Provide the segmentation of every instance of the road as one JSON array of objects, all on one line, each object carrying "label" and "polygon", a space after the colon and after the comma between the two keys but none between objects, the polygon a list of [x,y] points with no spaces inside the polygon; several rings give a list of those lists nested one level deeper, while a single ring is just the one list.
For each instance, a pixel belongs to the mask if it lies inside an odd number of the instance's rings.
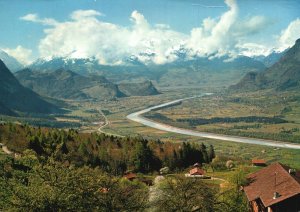
[{"label": "road", "polygon": [[168,125],[151,120],[143,117],[142,115],[155,109],[159,109],[183,101],[201,97],[211,95],[211,93],[207,93],[200,96],[196,96],[192,97],[179,99],[145,109],[128,115],[127,119],[137,122],[149,127],[164,131],[171,132],[179,134],[194,136],[198,137],[228,141],[240,143],[251,144],[261,145],[273,147],[283,148],[296,149],[300,149],[300,144],[297,144],[277,141],[262,139],[251,138],[235,136],[226,135],[196,131],[180,128]]},{"label": "road", "polygon": [[109,121],[107,117],[105,115],[101,109],[99,109],[99,111],[100,115],[104,117],[104,124],[101,123],[98,129],[98,132],[101,133],[111,136],[120,137],[126,137],[121,135],[109,133],[103,131],[102,129],[107,126],[109,125]]}]

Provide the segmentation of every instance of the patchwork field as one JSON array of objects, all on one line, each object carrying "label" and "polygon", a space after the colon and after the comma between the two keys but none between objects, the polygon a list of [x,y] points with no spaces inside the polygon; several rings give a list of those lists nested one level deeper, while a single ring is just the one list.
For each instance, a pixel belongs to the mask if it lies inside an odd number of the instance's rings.
[{"label": "patchwork field", "polygon": [[261,138],[284,141],[300,143],[300,116],[299,97],[297,93],[283,93],[275,94],[271,92],[260,93],[256,93],[223,95],[217,95],[200,98],[197,98],[182,102],[182,104],[152,112],[146,114],[147,118],[153,119],[158,121],[176,126],[202,131],[241,136]]},{"label": "patchwork field", "polygon": [[[147,114],[157,121],[195,130],[203,131],[216,132],[225,134],[240,135],[242,131],[243,136],[272,138],[297,139],[300,131],[296,130],[300,127],[297,117],[300,111],[297,105],[297,94],[288,94],[282,93],[280,97],[281,101],[277,101],[274,96],[269,93],[261,95],[258,93],[253,93],[248,96],[242,96],[234,94],[226,97],[222,94],[185,101],[180,105],[163,109],[158,111],[154,111]],[[269,162],[278,161],[296,167],[300,167],[300,150],[294,150],[273,148],[262,146],[228,142],[182,135],[153,129],[131,121],[126,119],[126,115],[136,111],[176,99],[189,96],[197,95],[201,92],[191,94],[187,92],[176,93],[168,91],[163,94],[157,96],[147,97],[133,97],[120,99],[115,102],[108,101],[100,103],[101,109],[110,112],[106,116],[110,123],[102,129],[104,132],[121,135],[140,135],[148,138],[157,139],[167,142],[181,142],[185,141],[194,142],[201,142],[214,145],[218,154],[223,156],[230,157],[234,160],[244,160],[249,161],[253,158],[261,158],[265,159]],[[275,116],[287,121],[287,123],[277,123],[279,124],[253,122],[253,123],[240,122],[230,123],[218,123],[195,126],[189,124],[176,121],[178,119],[189,119],[202,118],[209,119],[217,117],[228,117],[235,118],[248,116],[267,117],[271,118]],[[158,114],[167,118],[154,118]],[[97,130],[99,126],[94,126],[89,129]],[[296,102],[291,101],[292,97]],[[291,140],[296,142],[299,140]]]}]

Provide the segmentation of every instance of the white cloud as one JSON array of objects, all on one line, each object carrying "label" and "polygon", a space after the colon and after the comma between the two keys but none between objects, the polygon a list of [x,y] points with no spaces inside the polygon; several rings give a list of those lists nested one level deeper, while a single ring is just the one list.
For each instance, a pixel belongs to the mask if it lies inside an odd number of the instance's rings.
[{"label": "white cloud", "polygon": [[178,45],[181,41],[185,39],[185,35],[161,26],[151,26],[144,17],[143,15],[136,11],[133,11],[130,18],[132,22],[132,27],[125,27],[101,21],[95,17],[101,14],[92,10],[88,11],[76,11],[71,14],[72,21],[57,23],[56,25],[45,30],[46,36],[40,42],[39,47],[40,53],[42,57],[55,56],[64,56],[68,55],[74,58],[82,58],[95,56],[100,63],[117,64],[125,58],[135,54],[141,61],[147,63],[151,62],[158,63],[162,63],[169,62],[177,58],[173,55],[171,55],[170,50],[174,46]]},{"label": "white cloud", "polygon": [[30,64],[32,61],[32,50],[28,49],[25,48],[19,45],[15,49],[7,48],[3,48],[4,51],[11,56],[18,60],[21,64],[26,65]]},{"label": "white cloud", "polygon": [[44,25],[56,25],[57,23],[57,21],[53,19],[49,18],[40,19],[38,15],[36,14],[28,14],[22,17],[19,18],[22,20],[31,22],[40,23]]},{"label": "white cloud", "polygon": [[218,21],[211,18],[206,18],[203,22],[202,27],[192,29],[190,38],[187,43],[188,47],[194,50],[195,53],[202,56],[213,54],[221,55],[225,54],[229,51],[234,48],[235,39],[230,32],[232,27],[235,23],[238,15],[238,6],[234,0],[225,0],[225,2],[230,9],[221,16]]},{"label": "white cloud", "polygon": [[170,26],[159,23],[153,25],[149,23],[143,15],[137,11],[133,11],[130,17],[132,25],[127,27],[103,21],[100,19],[103,14],[94,10],[78,10],[71,13],[69,21],[59,22],[53,19],[40,19],[37,14],[29,14],[20,18],[23,20],[40,23],[48,27],[44,30],[46,36],[40,40],[39,47],[40,57],[59,56],[63,57],[66,56],[77,58],[96,57],[101,64],[119,64],[126,58],[133,56],[137,57],[141,62],[161,64],[171,62],[177,59],[176,51],[184,48],[188,49],[188,59],[194,55],[203,56],[218,56],[229,55],[233,57],[241,53],[250,54],[250,46],[241,45],[247,41],[247,36],[262,32],[269,21],[262,16],[255,16],[243,21],[238,21],[238,6],[235,0],[224,0],[229,10],[217,18],[207,18],[203,20],[201,27],[195,28],[191,30],[190,34],[184,34],[173,30]]},{"label": "white cloud", "polygon": [[80,20],[84,18],[94,18],[96,16],[104,16],[103,14],[97,11],[93,10],[78,10],[76,11],[71,14],[71,18],[74,20]]},{"label": "white cloud", "polygon": [[234,29],[234,31],[235,35],[240,36],[247,36],[261,32],[266,28],[272,24],[275,23],[263,16],[254,16],[249,18],[248,19],[237,23]]},{"label": "white cloud", "polygon": [[242,43],[244,44],[239,44],[238,43],[237,48],[239,48],[240,52],[241,55],[248,56],[248,57],[264,55],[265,56],[269,55],[273,50],[273,48],[265,46],[265,45],[254,43]]},{"label": "white cloud", "polygon": [[282,31],[280,36],[278,39],[278,49],[282,51],[289,47],[293,46],[294,45],[296,40],[300,38],[300,20],[298,17],[297,19],[293,21],[289,24],[287,28]]}]

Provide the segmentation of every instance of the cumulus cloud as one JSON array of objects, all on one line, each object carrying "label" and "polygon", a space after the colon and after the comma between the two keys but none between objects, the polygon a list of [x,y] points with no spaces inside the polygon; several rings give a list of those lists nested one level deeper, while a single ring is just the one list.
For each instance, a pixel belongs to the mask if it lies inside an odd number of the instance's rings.
[{"label": "cumulus cloud", "polygon": [[278,49],[281,50],[281,51],[294,45],[295,41],[300,38],[300,20],[298,17],[297,19],[293,21],[289,24],[287,28],[282,31],[280,37],[279,35],[278,44]]},{"label": "cumulus cloud", "polygon": [[26,65],[30,64],[32,61],[32,50],[28,49],[27,49],[19,45],[15,49],[7,48],[3,48],[3,49],[6,53],[10,55],[19,61],[21,64]]},{"label": "cumulus cloud", "polygon": [[226,5],[230,8],[229,11],[225,12],[219,19],[220,20],[215,20],[209,17],[203,20],[202,27],[192,29],[191,33],[190,38],[187,43],[188,47],[194,50],[195,53],[202,56],[213,54],[219,55],[221,56],[225,54],[229,51],[234,48],[235,41],[230,32],[237,19],[238,13],[238,6],[234,0],[225,0]]},{"label": "cumulus cloud", "polygon": [[71,14],[71,21],[58,23],[56,25],[45,30],[46,35],[40,42],[39,47],[40,53],[42,57],[53,56],[67,56],[75,58],[95,57],[103,64],[120,64],[124,58],[134,55],[141,61],[146,63],[153,62],[158,64],[172,61],[176,59],[171,53],[171,49],[185,39],[185,35],[162,26],[151,26],[142,14],[137,11],[133,11],[130,18],[133,26],[125,27],[102,21],[96,17],[102,14],[95,11],[81,11],[76,11]]},{"label": "cumulus cloud", "polygon": [[247,43],[245,40],[247,36],[261,32],[269,22],[264,16],[255,16],[243,21],[238,20],[239,11],[238,6],[235,0],[225,0],[225,3],[229,9],[218,18],[213,18],[209,17],[203,20],[201,26],[193,29],[188,35],[174,30],[169,26],[162,23],[150,24],[144,16],[144,15],[137,11],[133,11],[130,16],[131,26],[122,26],[100,20],[103,14],[94,10],[78,10],[70,14],[70,20],[63,22],[59,22],[50,18],[40,19],[37,14],[31,14],[21,17],[22,20],[40,23],[46,26],[45,33],[45,37],[40,40],[39,47],[40,56],[45,58],[51,56],[78,58],[96,57],[101,64],[119,64],[127,58],[132,56],[147,64],[148,63],[162,64],[171,62],[176,60],[181,53],[186,49],[185,53],[187,58],[191,58],[196,55],[201,56],[218,57],[226,55],[233,57],[241,53],[245,53],[250,54],[249,48],[256,48],[255,45],[242,46],[242,43]]},{"label": "cumulus cloud", "polygon": [[[253,56],[253,54],[265,53],[269,51],[269,48],[263,45],[257,44],[249,43],[245,41],[250,36],[261,32],[271,24],[273,23],[264,16],[254,16],[249,18],[245,20],[239,20],[239,11],[238,6],[235,0],[226,0],[225,3],[230,9],[226,12],[218,19],[207,18],[203,20],[202,26],[199,28],[195,28],[191,31],[191,35],[187,45],[196,52],[195,53],[201,56],[205,56],[214,55],[213,57],[217,57],[227,55],[234,57],[241,54],[249,56]],[[260,50],[254,49],[258,47],[258,45]]]},{"label": "cumulus cloud", "polygon": [[247,36],[261,32],[266,28],[272,24],[275,23],[263,16],[254,16],[249,18],[248,19],[237,23],[234,30],[235,35],[240,36]]}]

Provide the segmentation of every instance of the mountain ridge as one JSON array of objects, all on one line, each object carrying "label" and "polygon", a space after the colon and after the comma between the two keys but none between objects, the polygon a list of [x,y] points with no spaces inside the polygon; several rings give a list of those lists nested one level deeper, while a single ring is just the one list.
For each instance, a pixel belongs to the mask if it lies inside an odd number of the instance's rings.
[{"label": "mountain ridge", "polygon": [[0,111],[5,114],[10,115],[16,115],[15,111],[27,113],[48,113],[59,112],[60,110],[59,108],[44,100],[37,94],[29,89],[22,86],[6,66],[2,60],[0,60],[0,107]]},{"label": "mountain ridge", "polygon": [[55,98],[84,100],[91,99],[95,99],[100,100],[118,98],[135,95],[139,94],[143,96],[148,95],[153,95],[154,91],[157,91],[152,84],[147,87],[145,87],[140,84],[136,84],[132,83],[126,86],[122,85],[121,86],[127,93],[123,92],[119,85],[115,84],[108,80],[104,77],[96,74],[84,76],[76,73],[70,70],[59,69],[55,71],[44,71],[46,72],[33,71],[29,69],[25,69],[14,74],[17,75],[16,76],[24,86],[30,88],[38,93],[43,96],[47,96]]},{"label": "mountain ridge", "polygon": [[250,72],[245,75],[238,83],[230,87],[231,90],[253,91],[263,89],[273,89],[281,91],[286,90],[296,89],[300,89],[300,39],[298,39],[292,47],[286,51],[284,55],[273,65],[267,69],[263,72],[257,73],[259,72]]}]

